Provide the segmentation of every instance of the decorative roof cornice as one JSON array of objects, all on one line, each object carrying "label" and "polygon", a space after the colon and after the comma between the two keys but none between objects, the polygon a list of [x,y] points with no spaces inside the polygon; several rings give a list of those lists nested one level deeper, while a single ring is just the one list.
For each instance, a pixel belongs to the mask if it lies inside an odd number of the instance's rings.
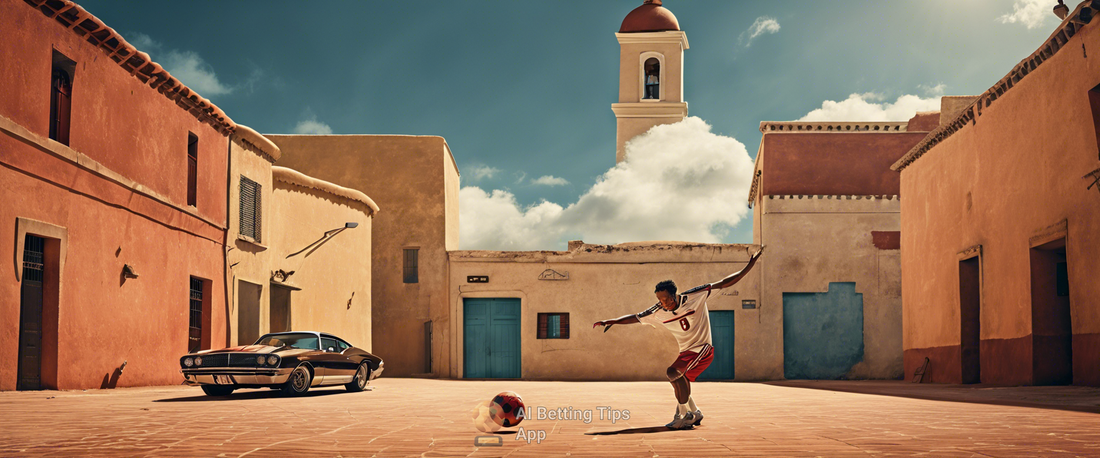
[{"label": "decorative roof cornice", "polygon": [[790,121],[786,122],[774,121],[761,121],[759,130],[763,133],[870,133],[897,132],[906,132],[908,122],[806,122]]},{"label": "decorative roof cornice", "polygon": [[748,199],[749,207],[752,208],[756,195],[759,189],[762,171],[757,169],[753,177],[751,185]]},{"label": "decorative roof cornice", "polygon": [[88,42],[102,50],[107,56],[132,76],[156,90],[199,120],[210,125],[221,134],[228,136],[235,130],[236,124],[218,107],[189,88],[171,75],[145,53],[138,50],[113,29],[107,26],[99,19],[70,0],[23,0],[26,4],[38,10]]},{"label": "decorative roof cornice", "polygon": [[814,199],[818,199],[853,200],[900,200],[900,195],[767,195],[768,199],[790,200],[803,199],[809,200]]},{"label": "decorative roof cornice", "polygon": [[254,130],[245,125],[237,124],[233,134],[232,139],[242,146],[245,149],[253,152],[259,155],[271,163],[275,163],[281,156],[281,151],[275,144],[265,137]]},{"label": "decorative roof cornice", "polygon": [[1013,68],[1009,73],[981,95],[949,122],[941,122],[940,126],[931,132],[906,154],[892,165],[891,169],[900,172],[927,152],[969,124],[976,124],[977,120],[982,114],[982,110],[988,107],[1010,90],[1020,81],[1054,55],[1087,24],[1080,18],[1082,10],[1087,9],[1094,13],[1091,7],[1085,5],[1091,2],[1084,1],[1074,10],[1039,48]]},{"label": "decorative roof cornice", "polygon": [[370,215],[376,214],[380,209],[373,200],[360,191],[353,189],[343,187],[329,182],[310,177],[295,170],[283,167],[274,166],[271,168],[273,180],[277,181],[317,190],[336,196],[359,202],[370,208]]}]

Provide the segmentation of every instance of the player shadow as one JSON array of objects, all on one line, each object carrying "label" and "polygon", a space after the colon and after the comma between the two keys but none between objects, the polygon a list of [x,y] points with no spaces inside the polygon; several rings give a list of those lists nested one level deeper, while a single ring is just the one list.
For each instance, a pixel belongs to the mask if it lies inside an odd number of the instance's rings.
[{"label": "player shadow", "polygon": [[654,433],[672,431],[680,431],[664,426],[654,426],[652,427],[628,428],[626,429],[609,431],[591,432],[583,433],[586,435],[612,435],[631,434]]}]

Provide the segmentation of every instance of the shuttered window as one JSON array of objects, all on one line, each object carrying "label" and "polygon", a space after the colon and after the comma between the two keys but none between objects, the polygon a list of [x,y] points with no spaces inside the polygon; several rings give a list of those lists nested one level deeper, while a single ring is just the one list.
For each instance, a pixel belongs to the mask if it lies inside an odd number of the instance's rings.
[{"label": "shuttered window", "polygon": [[537,339],[569,339],[569,313],[538,313],[538,320]]},{"label": "shuttered window", "polygon": [[75,73],[75,62],[56,51],[53,51],[51,84],[49,138],[69,146],[69,138],[71,115],[71,106],[73,82],[73,77]]},{"label": "shuttered window", "polygon": [[258,183],[241,175],[240,184],[240,208],[239,212],[240,220],[240,234],[250,238],[258,242],[261,240],[261,187]]},{"label": "shuttered window", "polygon": [[418,249],[404,249],[404,283],[418,283]]},{"label": "shuttered window", "polygon": [[187,156],[188,165],[187,192],[187,204],[190,206],[196,206],[197,198],[197,145],[198,139],[196,135],[188,133]]}]

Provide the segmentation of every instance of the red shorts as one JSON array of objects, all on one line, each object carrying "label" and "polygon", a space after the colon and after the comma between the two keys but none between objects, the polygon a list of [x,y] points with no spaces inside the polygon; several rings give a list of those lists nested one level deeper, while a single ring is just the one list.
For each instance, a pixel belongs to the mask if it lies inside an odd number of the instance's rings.
[{"label": "red shorts", "polygon": [[709,345],[705,345],[699,352],[689,351],[681,352],[672,367],[685,376],[689,382],[694,382],[699,375],[709,366],[713,358],[713,347]]}]

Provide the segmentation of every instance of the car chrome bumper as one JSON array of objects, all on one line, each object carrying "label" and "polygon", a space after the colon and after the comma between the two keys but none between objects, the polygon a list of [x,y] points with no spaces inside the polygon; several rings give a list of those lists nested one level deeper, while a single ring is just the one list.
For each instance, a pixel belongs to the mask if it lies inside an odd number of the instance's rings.
[{"label": "car chrome bumper", "polygon": [[[184,376],[186,385],[278,385],[286,382],[294,368],[283,368],[279,369],[273,368],[264,369],[234,368],[205,368],[199,369],[180,370]],[[227,376],[232,384],[218,383],[215,379],[215,375]]]},{"label": "car chrome bumper", "polygon": [[369,380],[373,380],[379,377],[382,373],[384,369],[384,361],[383,361],[379,363],[379,367],[370,374]]}]

